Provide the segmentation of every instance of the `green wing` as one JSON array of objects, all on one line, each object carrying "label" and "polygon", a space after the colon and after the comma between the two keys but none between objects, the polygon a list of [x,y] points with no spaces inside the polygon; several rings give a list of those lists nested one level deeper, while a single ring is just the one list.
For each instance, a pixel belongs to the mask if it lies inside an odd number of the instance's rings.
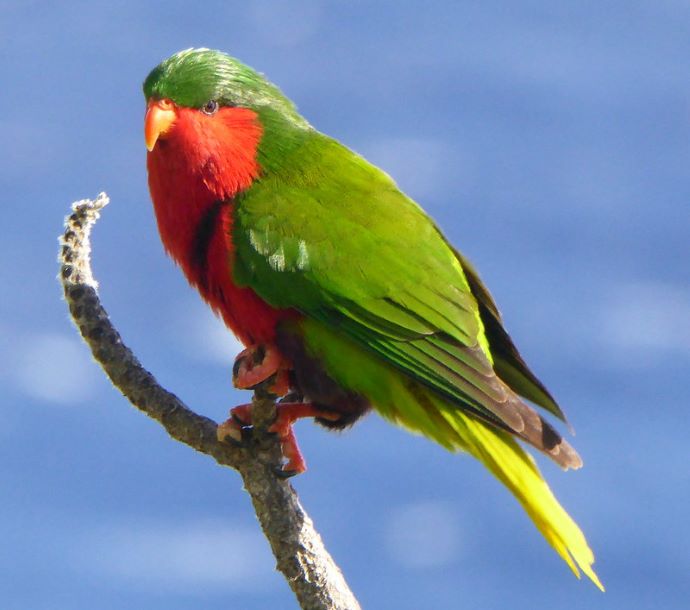
[{"label": "green wing", "polygon": [[484,286],[472,264],[458,251],[453,250],[461,263],[472,292],[478,303],[480,315],[490,347],[496,373],[505,382],[518,394],[541,406],[565,422],[565,415],[553,397],[541,382],[528,367],[503,326],[502,319],[497,307],[488,289]]},{"label": "green wing", "polygon": [[[268,173],[235,203],[233,238],[235,247],[234,278],[239,284],[251,286],[264,300],[279,308],[290,307],[341,331],[409,376],[477,417],[515,433],[547,452],[561,441],[557,433],[516,396],[509,384],[495,374],[491,347],[480,308],[484,310],[497,346],[513,348],[497,350],[504,370],[517,370],[518,390],[560,416],[560,410],[526,366],[514,366],[516,351],[502,327],[495,305],[473,270],[466,276],[460,259],[422,209],[402,193],[388,176],[335,141],[313,131],[310,138],[290,154],[284,156],[281,167]],[[541,388],[542,395],[524,389]]]}]

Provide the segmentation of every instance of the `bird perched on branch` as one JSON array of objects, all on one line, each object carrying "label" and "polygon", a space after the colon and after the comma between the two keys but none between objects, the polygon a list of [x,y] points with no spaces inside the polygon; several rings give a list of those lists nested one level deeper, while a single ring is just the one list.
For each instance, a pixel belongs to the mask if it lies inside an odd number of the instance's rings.
[{"label": "bird perched on branch", "polygon": [[[281,474],[288,476],[306,470],[291,425],[299,417],[313,417],[326,428],[343,429],[372,409],[388,420],[430,438],[450,450],[464,450],[479,460],[514,494],[547,540],[579,576],[578,566],[601,588],[592,567],[593,555],[581,531],[556,500],[533,461],[515,439],[537,448],[565,469],[582,466],[577,452],[525,399],[564,421],[563,411],[528,367],[505,330],[496,304],[471,264],[455,249],[423,210],[400,190],[389,176],[332,138],[315,131],[279,89],[254,70],[220,51],[189,48],[170,57],[154,68],[143,83],[147,106],[145,125],[149,185],[163,245],[195,288],[247,348],[237,356],[232,374],[237,388],[262,386],[281,398],[272,430],[279,435],[286,462]],[[252,424],[251,405],[233,408],[231,419],[219,427],[219,437],[241,439],[241,429]]]}]

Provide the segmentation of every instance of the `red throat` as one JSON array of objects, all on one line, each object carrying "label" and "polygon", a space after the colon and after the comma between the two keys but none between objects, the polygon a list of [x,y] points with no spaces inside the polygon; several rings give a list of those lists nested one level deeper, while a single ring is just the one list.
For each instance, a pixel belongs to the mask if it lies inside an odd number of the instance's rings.
[{"label": "red throat", "polygon": [[245,345],[273,342],[277,321],[293,313],[273,309],[250,289],[236,286],[232,280],[233,248],[232,236],[233,224],[232,204],[235,196],[250,186],[260,173],[256,152],[263,132],[257,115],[249,109],[221,108],[213,117],[190,108],[178,108],[173,128],[159,139],[147,158],[149,185],[160,233],[165,249],[182,268],[188,279]]}]

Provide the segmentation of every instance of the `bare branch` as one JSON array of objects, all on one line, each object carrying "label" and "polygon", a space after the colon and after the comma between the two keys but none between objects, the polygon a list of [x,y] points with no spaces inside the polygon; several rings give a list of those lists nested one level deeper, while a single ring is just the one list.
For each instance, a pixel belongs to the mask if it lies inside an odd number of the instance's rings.
[{"label": "bare branch", "polygon": [[[142,412],[161,423],[172,438],[214,458],[220,464],[238,470],[250,495],[259,521],[277,560],[277,568],[283,573],[303,609],[316,610],[358,610],[360,606],[347,585],[341,572],[325,548],[309,517],[301,506],[292,486],[275,475],[275,469],[280,466],[281,455],[278,441],[258,426],[248,447],[236,447],[218,441],[216,435],[217,423],[190,410],[177,397],[161,387],[124,343],[100,303],[90,265],[90,232],[102,209],[110,200],[102,193],[94,200],[84,200],[74,203],[61,240],[60,277],[71,316],[95,357],[114,385]],[[254,395],[254,408],[258,411],[256,421],[267,421],[275,407],[273,401]]]}]

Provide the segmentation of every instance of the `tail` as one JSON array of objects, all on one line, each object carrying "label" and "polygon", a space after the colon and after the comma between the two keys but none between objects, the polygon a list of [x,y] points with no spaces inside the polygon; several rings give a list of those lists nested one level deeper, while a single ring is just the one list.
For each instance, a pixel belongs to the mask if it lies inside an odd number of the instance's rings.
[{"label": "tail", "polygon": [[542,477],[533,460],[508,433],[498,430],[445,405],[439,400],[436,405],[445,421],[454,431],[453,445],[470,453],[489,469],[516,497],[545,538],[579,578],[581,569],[600,590],[605,590],[592,568],[594,556],[581,530],[559,503]]}]

